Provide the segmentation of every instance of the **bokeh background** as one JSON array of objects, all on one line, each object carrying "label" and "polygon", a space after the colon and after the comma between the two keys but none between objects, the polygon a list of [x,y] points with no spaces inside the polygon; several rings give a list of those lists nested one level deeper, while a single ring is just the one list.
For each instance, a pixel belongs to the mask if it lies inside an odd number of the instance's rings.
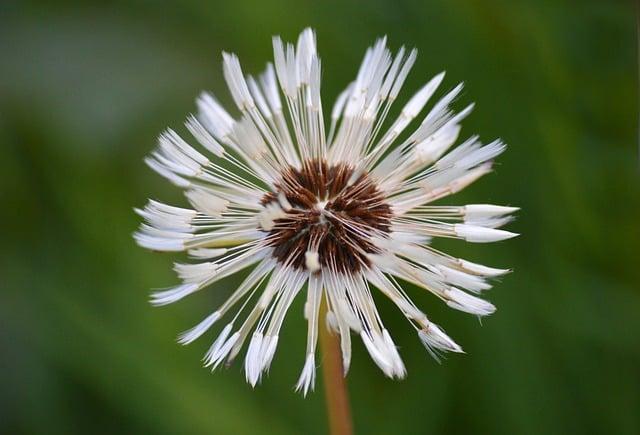
[{"label": "bokeh background", "polygon": [[185,348],[175,344],[174,335],[195,323],[234,288],[237,277],[173,306],[154,310],[148,303],[149,289],[174,284],[171,255],[154,254],[137,247],[130,236],[140,222],[131,209],[150,197],[182,203],[179,192],[143,165],[142,157],[154,147],[156,135],[168,125],[182,131],[182,120],[195,109],[193,98],[203,89],[211,90],[226,104],[232,103],[221,76],[221,50],[238,52],[246,72],[259,72],[271,55],[270,35],[279,34],[291,41],[307,24],[316,28],[324,70],[323,93],[326,107],[353,77],[366,47],[378,36],[388,34],[391,47],[416,46],[421,52],[403,93],[405,97],[438,71],[447,70],[443,91],[464,80],[467,85],[457,108],[476,100],[476,110],[465,123],[464,134],[480,133],[486,141],[501,136],[510,146],[494,173],[452,199],[451,203],[486,202],[521,206],[518,220],[509,227],[523,236],[495,245],[468,245],[457,241],[439,242],[438,247],[481,263],[515,268],[488,294],[499,310],[480,326],[477,318],[447,309],[433,297],[415,289],[408,290],[420,306],[466,348],[467,355],[451,355],[440,365],[430,358],[400,314],[384,298],[377,298],[386,323],[400,347],[410,374],[403,383],[384,378],[359,343],[355,345],[349,384],[357,433],[364,434],[518,434],[640,434],[640,194],[637,137],[637,65],[634,3],[622,1],[307,1],[292,0],[205,2],[100,1],[1,2],[0,8],[0,196],[2,228],[0,266],[0,434],[141,433],[174,434],[322,434],[327,430],[322,383],[306,400],[292,390],[303,364],[305,332],[301,300],[290,311],[269,378],[254,390],[245,384],[240,364],[212,375],[199,364],[212,335]]}]

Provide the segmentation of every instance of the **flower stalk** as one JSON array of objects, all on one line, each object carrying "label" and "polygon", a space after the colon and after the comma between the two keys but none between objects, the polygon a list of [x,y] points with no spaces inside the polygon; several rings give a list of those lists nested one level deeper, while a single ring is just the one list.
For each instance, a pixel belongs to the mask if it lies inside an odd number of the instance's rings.
[{"label": "flower stalk", "polygon": [[[322,358],[322,371],[330,433],[332,435],[353,435],[353,424],[352,420],[347,387],[342,361],[341,352],[338,336],[330,331],[325,323],[321,321],[319,328],[319,335]],[[320,310],[320,319],[326,319],[327,307],[326,300],[323,299]]]}]

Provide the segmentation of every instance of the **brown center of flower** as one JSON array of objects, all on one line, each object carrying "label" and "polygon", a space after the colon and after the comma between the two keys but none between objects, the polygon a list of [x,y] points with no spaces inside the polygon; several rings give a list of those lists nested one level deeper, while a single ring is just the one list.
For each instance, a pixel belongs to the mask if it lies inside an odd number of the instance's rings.
[{"label": "brown center of flower", "polygon": [[352,167],[342,164],[329,166],[325,160],[310,159],[304,162],[300,170],[290,167],[283,171],[281,180],[276,184],[276,191],[267,193],[260,202],[264,205],[276,204],[285,212],[274,220],[268,231],[269,244],[274,248],[273,254],[278,261],[302,269],[308,268],[308,251],[316,259],[318,267],[329,267],[341,272],[354,272],[369,264],[366,254],[378,252],[370,240],[371,236],[389,232],[392,213],[384,195],[378,188],[367,173],[355,173]]}]

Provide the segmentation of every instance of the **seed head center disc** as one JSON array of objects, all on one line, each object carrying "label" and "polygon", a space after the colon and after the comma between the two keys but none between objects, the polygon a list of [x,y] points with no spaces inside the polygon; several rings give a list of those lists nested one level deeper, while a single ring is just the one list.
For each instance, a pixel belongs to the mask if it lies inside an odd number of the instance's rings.
[{"label": "seed head center disc", "polygon": [[274,192],[266,193],[261,202],[264,206],[276,205],[283,209],[283,214],[275,220],[269,231],[268,243],[274,248],[273,254],[279,262],[303,269],[307,267],[305,259],[307,252],[316,253],[319,267],[329,267],[340,272],[355,272],[369,265],[367,254],[378,252],[370,238],[389,233],[392,213],[384,195],[367,173],[357,173],[349,166],[344,164],[328,165],[325,160],[311,159],[304,162],[301,169],[290,167],[284,170]]}]

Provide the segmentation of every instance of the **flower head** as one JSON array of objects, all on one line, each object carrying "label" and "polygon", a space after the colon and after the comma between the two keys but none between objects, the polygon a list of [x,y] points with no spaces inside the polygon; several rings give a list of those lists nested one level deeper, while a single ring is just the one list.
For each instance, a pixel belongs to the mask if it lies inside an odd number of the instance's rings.
[{"label": "flower head", "polygon": [[[204,357],[206,367],[233,361],[248,341],[244,365],[247,379],[254,386],[272,363],[285,314],[300,292],[306,299],[304,314],[308,324],[306,359],[297,387],[305,393],[314,386],[315,352],[319,328],[327,326],[340,336],[345,374],[350,363],[352,331],[360,336],[372,359],[388,377],[404,378],[405,368],[394,343],[376,309],[373,294],[379,291],[396,305],[418,333],[418,337],[435,358],[442,351],[462,352],[461,348],[422,312],[403,290],[401,282],[409,282],[434,294],[450,307],[480,316],[493,313],[494,306],[476,295],[491,287],[489,279],[508,272],[449,256],[429,246],[433,237],[455,238],[478,243],[499,241],[516,235],[496,228],[510,221],[515,208],[481,204],[461,206],[430,205],[437,200],[456,193],[492,169],[492,160],[506,148],[498,139],[484,146],[474,135],[452,150],[460,131],[460,122],[472,111],[472,104],[456,114],[449,106],[463,88],[459,84],[433,105],[418,127],[401,139],[403,132],[422,111],[443,80],[444,72],[433,77],[406,103],[395,120],[384,122],[415,60],[417,51],[402,49],[393,57],[382,38],[367,51],[356,78],[338,97],[326,121],[320,97],[320,62],[316,50],[315,34],[309,28],[301,33],[296,46],[273,39],[275,60],[258,79],[244,75],[236,55],[223,53],[225,79],[241,115],[234,119],[211,94],[203,93],[198,100],[198,115],[187,118],[186,127],[203,150],[196,150],[171,129],[160,136],[159,146],[146,161],[150,167],[182,189],[192,208],[177,207],[151,200],[144,209],[136,211],[146,220],[134,237],[141,246],[158,251],[186,251],[195,262],[174,264],[182,285],[152,294],[153,305],[171,304],[245,268],[253,268],[226,301],[178,339],[183,344],[194,342],[222,318],[226,322]],[[320,304],[327,304],[326,320],[320,318]]]}]

